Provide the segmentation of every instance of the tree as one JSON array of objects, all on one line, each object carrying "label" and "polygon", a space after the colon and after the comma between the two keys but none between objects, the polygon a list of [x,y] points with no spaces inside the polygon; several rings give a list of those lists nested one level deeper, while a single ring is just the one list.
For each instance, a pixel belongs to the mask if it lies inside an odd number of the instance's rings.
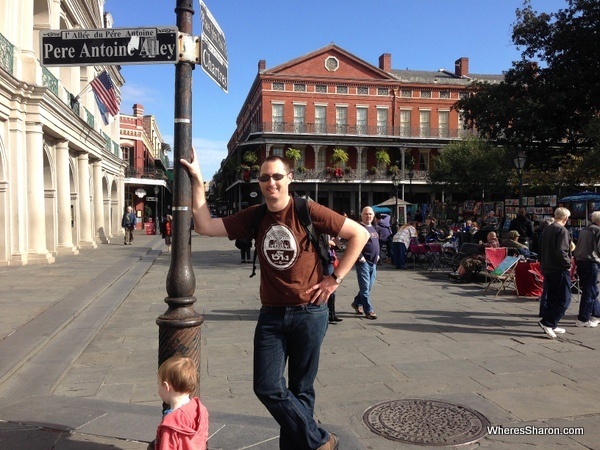
[{"label": "tree", "polygon": [[530,2],[526,0],[522,9],[518,9],[512,35],[513,41],[518,48],[522,48],[521,60],[513,63],[512,67],[506,72],[504,81],[497,84],[476,82],[471,85],[472,95],[457,102],[455,108],[463,113],[467,127],[478,129],[479,135],[505,146],[515,155],[519,146],[525,151],[530,162],[546,182],[555,177],[559,168],[568,166],[570,174],[582,177],[569,179],[571,183],[583,182],[590,168],[583,166],[586,154],[596,145],[598,137],[591,132],[600,111],[600,85],[597,81],[600,65],[600,8],[597,0],[567,0],[567,8],[551,14],[539,14],[532,9]]},{"label": "tree", "polygon": [[435,159],[432,167],[428,174],[430,181],[434,184],[442,186],[452,186],[453,192],[462,192],[473,198],[481,198],[484,192],[501,195],[512,191],[518,183],[516,172],[506,151],[503,147],[495,146],[480,138],[471,137],[461,141],[456,141],[446,146]]}]

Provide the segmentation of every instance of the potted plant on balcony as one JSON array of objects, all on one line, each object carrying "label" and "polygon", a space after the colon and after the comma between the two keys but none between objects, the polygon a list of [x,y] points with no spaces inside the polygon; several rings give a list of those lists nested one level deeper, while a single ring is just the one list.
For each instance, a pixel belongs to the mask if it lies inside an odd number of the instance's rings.
[{"label": "potted plant on balcony", "polygon": [[258,158],[255,152],[251,150],[247,150],[243,155],[242,160],[250,166],[254,165],[258,162]]},{"label": "potted plant on balcony", "polygon": [[369,175],[376,175],[380,172],[379,171],[378,167],[374,166],[372,166],[368,171]]},{"label": "potted plant on balcony", "polygon": [[389,165],[391,161],[389,155],[387,151],[383,149],[381,149],[376,152],[375,157],[379,167],[384,167]]},{"label": "potted plant on balcony", "polygon": [[341,148],[334,148],[333,151],[331,158],[331,162],[333,163],[335,167],[342,167],[348,162],[349,158],[349,156],[347,152]]},{"label": "potted plant on balcony", "polygon": [[293,148],[288,148],[285,153],[287,159],[291,161],[293,164],[295,168],[297,164],[301,157],[301,153],[300,150]]}]

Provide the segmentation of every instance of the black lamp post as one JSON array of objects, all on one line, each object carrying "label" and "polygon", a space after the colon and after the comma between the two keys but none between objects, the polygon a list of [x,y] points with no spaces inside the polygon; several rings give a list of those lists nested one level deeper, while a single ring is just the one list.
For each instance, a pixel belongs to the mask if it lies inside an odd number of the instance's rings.
[{"label": "black lamp post", "polygon": [[[170,357],[176,355],[190,357],[198,368],[200,363],[200,346],[201,332],[200,327],[204,320],[202,316],[194,310],[196,281],[191,260],[191,234],[190,225],[192,218],[192,184],[188,173],[179,162],[182,157],[190,161],[192,150],[192,78],[193,62],[180,61],[175,65],[174,152],[174,186],[171,212],[173,217],[172,226],[172,251],[166,285],[168,298],[164,299],[168,306],[167,311],[157,318],[156,322],[159,327],[158,366]],[[176,25],[182,34],[192,36],[193,0],[176,0]],[[163,404],[163,411],[169,405]]]},{"label": "black lamp post", "polygon": [[408,174],[409,180],[409,192],[411,195],[412,198],[412,181],[415,175],[414,171],[411,169]]},{"label": "black lamp post", "polygon": [[160,190],[158,186],[154,186],[155,200],[155,214],[156,218],[155,223],[155,232],[156,234],[160,234],[159,225],[160,225],[159,220],[160,220],[159,209],[159,197],[158,197]]},{"label": "black lamp post", "polygon": [[396,222],[397,223],[399,223],[398,212],[398,188],[400,180],[397,178],[397,174],[395,173],[392,178],[392,182],[394,186],[395,190],[395,210],[394,214]]},{"label": "black lamp post", "polygon": [[514,164],[517,169],[519,173],[519,208],[523,208],[523,169],[525,165],[526,161],[526,156],[523,151],[519,151],[518,155],[513,160]]}]

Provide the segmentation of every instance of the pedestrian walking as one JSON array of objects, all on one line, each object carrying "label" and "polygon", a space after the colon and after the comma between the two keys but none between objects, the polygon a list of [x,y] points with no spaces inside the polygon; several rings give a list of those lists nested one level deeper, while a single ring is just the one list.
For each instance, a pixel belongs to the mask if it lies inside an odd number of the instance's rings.
[{"label": "pedestrian walking", "polygon": [[576,326],[581,327],[589,327],[593,328],[597,327],[600,322],[600,303],[598,299],[599,292],[598,287],[598,280],[600,261],[600,211],[596,211],[591,214],[591,220],[592,224],[580,231],[576,247],[574,253],[581,292],[581,296]]},{"label": "pedestrian walking", "polygon": [[133,237],[133,231],[135,228],[137,221],[136,215],[133,211],[133,209],[131,206],[127,206],[126,210],[122,218],[122,226],[124,229],[124,245],[132,245]]},{"label": "pedestrian walking", "polygon": [[369,238],[362,250],[360,256],[355,265],[359,287],[359,291],[351,305],[357,314],[363,313],[367,319],[376,320],[377,316],[374,311],[371,300],[371,291],[375,282],[377,271],[377,263],[380,258],[379,236],[372,224],[374,213],[373,209],[369,206],[362,209],[361,218],[361,225],[366,229],[369,234]]},{"label": "pedestrian walking", "polygon": [[562,206],[555,210],[554,217],[554,222],[545,228],[540,238],[540,250],[542,255],[541,264],[541,270],[544,276],[544,290],[546,297],[546,307],[539,325],[549,338],[556,338],[558,334],[565,334],[565,329],[557,326],[568,308],[571,300],[571,284],[570,271],[571,263],[569,234],[565,226],[570,216],[570,211]]}]

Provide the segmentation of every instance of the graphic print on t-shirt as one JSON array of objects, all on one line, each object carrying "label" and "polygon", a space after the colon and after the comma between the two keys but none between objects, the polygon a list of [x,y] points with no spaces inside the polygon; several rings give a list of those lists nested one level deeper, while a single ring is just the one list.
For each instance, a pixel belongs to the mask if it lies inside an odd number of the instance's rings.
[{"label": "graphic print on t-shirt", "polygon": [[278,270],[285,270],[292,266],[298,257],[298,246],[294,235],[291,230],[286,225],[274,224],[266,232],[263,239],[263,254],[269,265]]}]

